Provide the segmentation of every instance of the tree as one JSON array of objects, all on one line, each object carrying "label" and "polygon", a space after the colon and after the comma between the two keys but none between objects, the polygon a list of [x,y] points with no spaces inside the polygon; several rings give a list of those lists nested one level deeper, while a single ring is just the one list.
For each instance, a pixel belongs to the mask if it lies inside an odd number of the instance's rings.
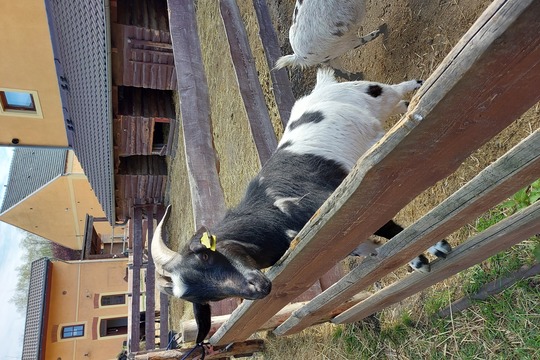
[{"label": "tree", "polygon": [[52,251],[51,242],[34,234],[29,233],[21,242],[19,246],[23,249],[23,256],[22,254],[23,264],[16,268],[18,275],[16,290],[10,300],[16,307],[19,312],[24,313],[27,304],[27,300],[31,266],[32,262],[44,257],[52,257],[53,253]]}]

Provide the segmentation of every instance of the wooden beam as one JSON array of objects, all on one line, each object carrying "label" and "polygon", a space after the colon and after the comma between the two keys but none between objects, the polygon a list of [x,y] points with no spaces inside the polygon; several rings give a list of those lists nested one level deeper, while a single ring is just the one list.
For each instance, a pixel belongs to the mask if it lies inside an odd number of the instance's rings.
[{"label": "wooden beam", "polygon": [[155,313],[156,304],[155,297],[156,292],[155,285],[155,265],[152,257],[151,248],[151,243],[153,235],[154,226],[153,222],[154,216],[154,205],[146,206],[147,229],[148,243],[147,242],[148,260],[146,275],[145,287],[146,293],[146,310],[147,308],[145,319],[145,346],[147,350],[154,349],[156,345],[155,342],[155,326],[156,328]]},{"label": "wooden beam", "polygon": [[254,141],[259,155],[260,163],[263,164],[268,160],[277,147],[277,139],[270,119],[263,92],[260,84],[255,65],[255,61],[251,52],[247,35],[240,13],[238,6],[235,0],[220,0],[220,9],[221,15],[226,32],[238,84],[249,121],[252,135]]},{"label": "wooden beam", "polygon": [[[259,331],[273,330],[285,321],[294,312],[306,305],[309,301],[305,301],[287,305],[269,320],[259,328]],[[369,297],[371,294],[368,292],[361,292],[323,316],[317,323],[321,323],[327,321],[346,310]],[[195,341],[198,329],[195,320],[191,320],[182,322],[181,336],[181,340],[183,343]],[[229,319],[231,315],[225,315],[212,317],[212,324],[209,335],[213,335],[219,327]]]},{"label": "wooden beam", "polygon": [[213,344],[222,344],[245,339],[257,330],[257,324],[264,323],[295,297],[308,288],[324,273],[383,225],[420,193],[454,171],[473,152],[540,100],[540,36],[540,23],[536,16],[540,11],[540,2],[528,0],[520,1],[496,0],[465,35],[419,91],[419,95],[411,101],[410,111],[388,133],[381,141],[364,156],[343,183],[323,205],[293,242],[288,254],[266,273],[273,282],[272,292],[264,299],[244,302],[210,340]]},{"label": "wooden beam", "polygon": [[207,81],[204,69],[198,35],[195,10],[193,0],[168,0],[170,31],[173,49],[175,66],[178,82],[178,89],[180,100],[180,107],[184,137],[184,144],[196,227],[203,225],[212,226],[222,217],[225,211],[225,203],[217,172],[217,161],[213,144],[212,129]]},{"label": "wooden beam", "polygon": [[333,319],[333,323],[342,323],[358,321],[370,315],[402,300],[418,292],[482,261],[540,232],[540,202],[538,202],[492,226],[483,232],[471,238],[467,241],[454,249],[446,259],[434,262],[430,273],[423,273],[415,272],[404,279],[385,288],[376,293],[366,300],[355,306]]},{"label": "wooden beam", "polygon": [[512,286],[517,282],[528,278],[540,274],[540,264],[538,262],[532,265],[524,265],[519,269],[502,278],[498,278],[484,285],[474,294],[462,298],[454,302],[449,306],[441,310],[437,314],[438,317],[448,317],[464,310],[471,306],[478,301],[487,300],[494,295],[499,293]]},{"label": "wooden beam", "polygon": [[132,289],[130,289],[132,295],[130,312],[131,310],[131,327],[130,348],[130,352],[135,352],[139,350],[140,334],[140,295],[141,291],[140,284],[140,271],[142,263],[142,209],[139,207],[133,207],[133,216],[132,220],[133,224],[133,246]]},{"label": "wooden beam", "polygon": [[[195,223],[197,228],[203,225],[211,227],[217,223],[223,216],[226,210],[224,197],[217,170],[217,158],[213,144],[212,129],[207,81],[205,74],[197,29],[196,16],[193,0],[168,0],[170,29],[172,41],[175,65],[178,81],[184,143]],[[233,299],[225,299],[213,306],[230,312],[237,306]]]},{"label": "wooden beam", "polygon": [[285,128],[290,117],[292,107],[295,101],[287,71],[285,68],[277,70],[273,69],[278,58],[282,55],[277,36],[272,23],[266,0],[253,0],[253,4],[259,24],[259,33],[270,72],[272,84],[272,89],[281,119],[282,123]]},{"label": "wooden beam", "polygon": [[[166,294],[159,292],[160,312],[160,348],[165,348],[168,344],[169,319],[169,306],[168,297]],[[159,221],[163,218],[165,210],[163,206],[157,206],[156,220]]]},{"label": "wooden beam", "polygon": [[[213,352],[208,353],[205,357],[206,360],[216,360],[236,356],[238,357],[250,355],[256,352],[264,351],[264,340],[250,340],[239,343],[232,343],[225,346],[217,346],[213,348]],[[135,360],[164,360],[183,359],[190,360],[199,358],[202,352],[198,349],[189,355],[187,355],[193,348],[184,348],[180,349],[152,352],[141,354],[135,354]]]},{"label": "wooden beam", "polygon": [[323,315],[353,295],[369,286],[376,281],[409,261],[427,248],[469,222],[538,178],[540,173],[540,130],[537,130],[444,201],[402,232],[379,248],[377,256],[366,259],[327,291],[316,298],[303,308],[295,312],[292,317],[275,330],[275,335],[288,335],[300,331],[314,323]]}]

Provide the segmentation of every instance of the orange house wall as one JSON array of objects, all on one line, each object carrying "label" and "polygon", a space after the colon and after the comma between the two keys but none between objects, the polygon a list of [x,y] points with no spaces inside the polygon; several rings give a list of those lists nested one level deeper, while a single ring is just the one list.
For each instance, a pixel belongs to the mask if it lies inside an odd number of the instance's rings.
[{"label": "orange house wall", "polygon": [[10,145],[13,138],[20,139],[19,145],[30,145],[67,146],[67,139],[62,110],[61,102],[44,2],[43,0],[26,0],[24,1],[0,1],[0,42],[1,46],[0,77],[0,88],[33,91],[37,91],[42,113],[42,118],[31,118],[4,114],[0,114],[0,145]]},{"label": "orange house wall", "polygon": [[[51,287],[47,323],[45,351],[45,359],[87,359],[113,359],[121,351],[123,341],[127,339],[127,335],[104,337],[99,337],[99,321],[105,318],[126,317],[128,312],[127,305],[121,305],[95,308],[95,298],[101,294],[125,294],[128,290],[128,283],[123,279],[126,275],[127,259],[115,260],[95,261],[69,262],[54,261],[52,265]],[[64,325],[84,324],[85,328],[83,337],[68,339],[61,339],[61,330]]]}]

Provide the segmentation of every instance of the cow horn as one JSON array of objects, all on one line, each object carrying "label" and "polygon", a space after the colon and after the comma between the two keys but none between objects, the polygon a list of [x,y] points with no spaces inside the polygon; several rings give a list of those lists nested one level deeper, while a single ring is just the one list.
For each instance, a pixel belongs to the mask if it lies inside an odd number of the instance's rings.
[{"label": "cow horn", "polygon": [[156,268],[160,269],[160,268],[166,271],[170,271],[181,259],[181,255],[179,253],[175,252],[168,248],[163,239],[164,237],[164,231],[163,227],[164,223],[168,220],[170,213],[171,205],[169,205],[162,219],[159,223],[156,228],[152,239],[151,248],[152,257],[156,265]]}]

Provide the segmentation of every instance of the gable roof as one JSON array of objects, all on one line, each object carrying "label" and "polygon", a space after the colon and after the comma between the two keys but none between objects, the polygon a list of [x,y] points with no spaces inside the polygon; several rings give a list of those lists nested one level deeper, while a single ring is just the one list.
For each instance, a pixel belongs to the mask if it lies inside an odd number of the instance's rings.
[{"label": "gable roof", "polygon": [[63,149],[29,148],[15,148],[10,169],[8,181],[6,187],[5,196],[0,211],[0,215],[17,204],[36,191],[51,181],[64,173],[66,164],[67,150]]},{"label": "gable roof", "polygon": [[110,37],[107,0],[87,0],[83,1],[61,0],[45,0],[52,44],[69,142],[77,156],[92,187],[110,223],[115,224],[113,148],[112,131],[112,114],[110,48]]},{"label": "gable roof", "polygon": [[45,330],[44,330],[47,301],[47,295],[49,279],[50,260],[46,257],[32,262],[29,283],[28,300],[24,336],[22,358],[24,360],[29,360],[42,359]]}]

